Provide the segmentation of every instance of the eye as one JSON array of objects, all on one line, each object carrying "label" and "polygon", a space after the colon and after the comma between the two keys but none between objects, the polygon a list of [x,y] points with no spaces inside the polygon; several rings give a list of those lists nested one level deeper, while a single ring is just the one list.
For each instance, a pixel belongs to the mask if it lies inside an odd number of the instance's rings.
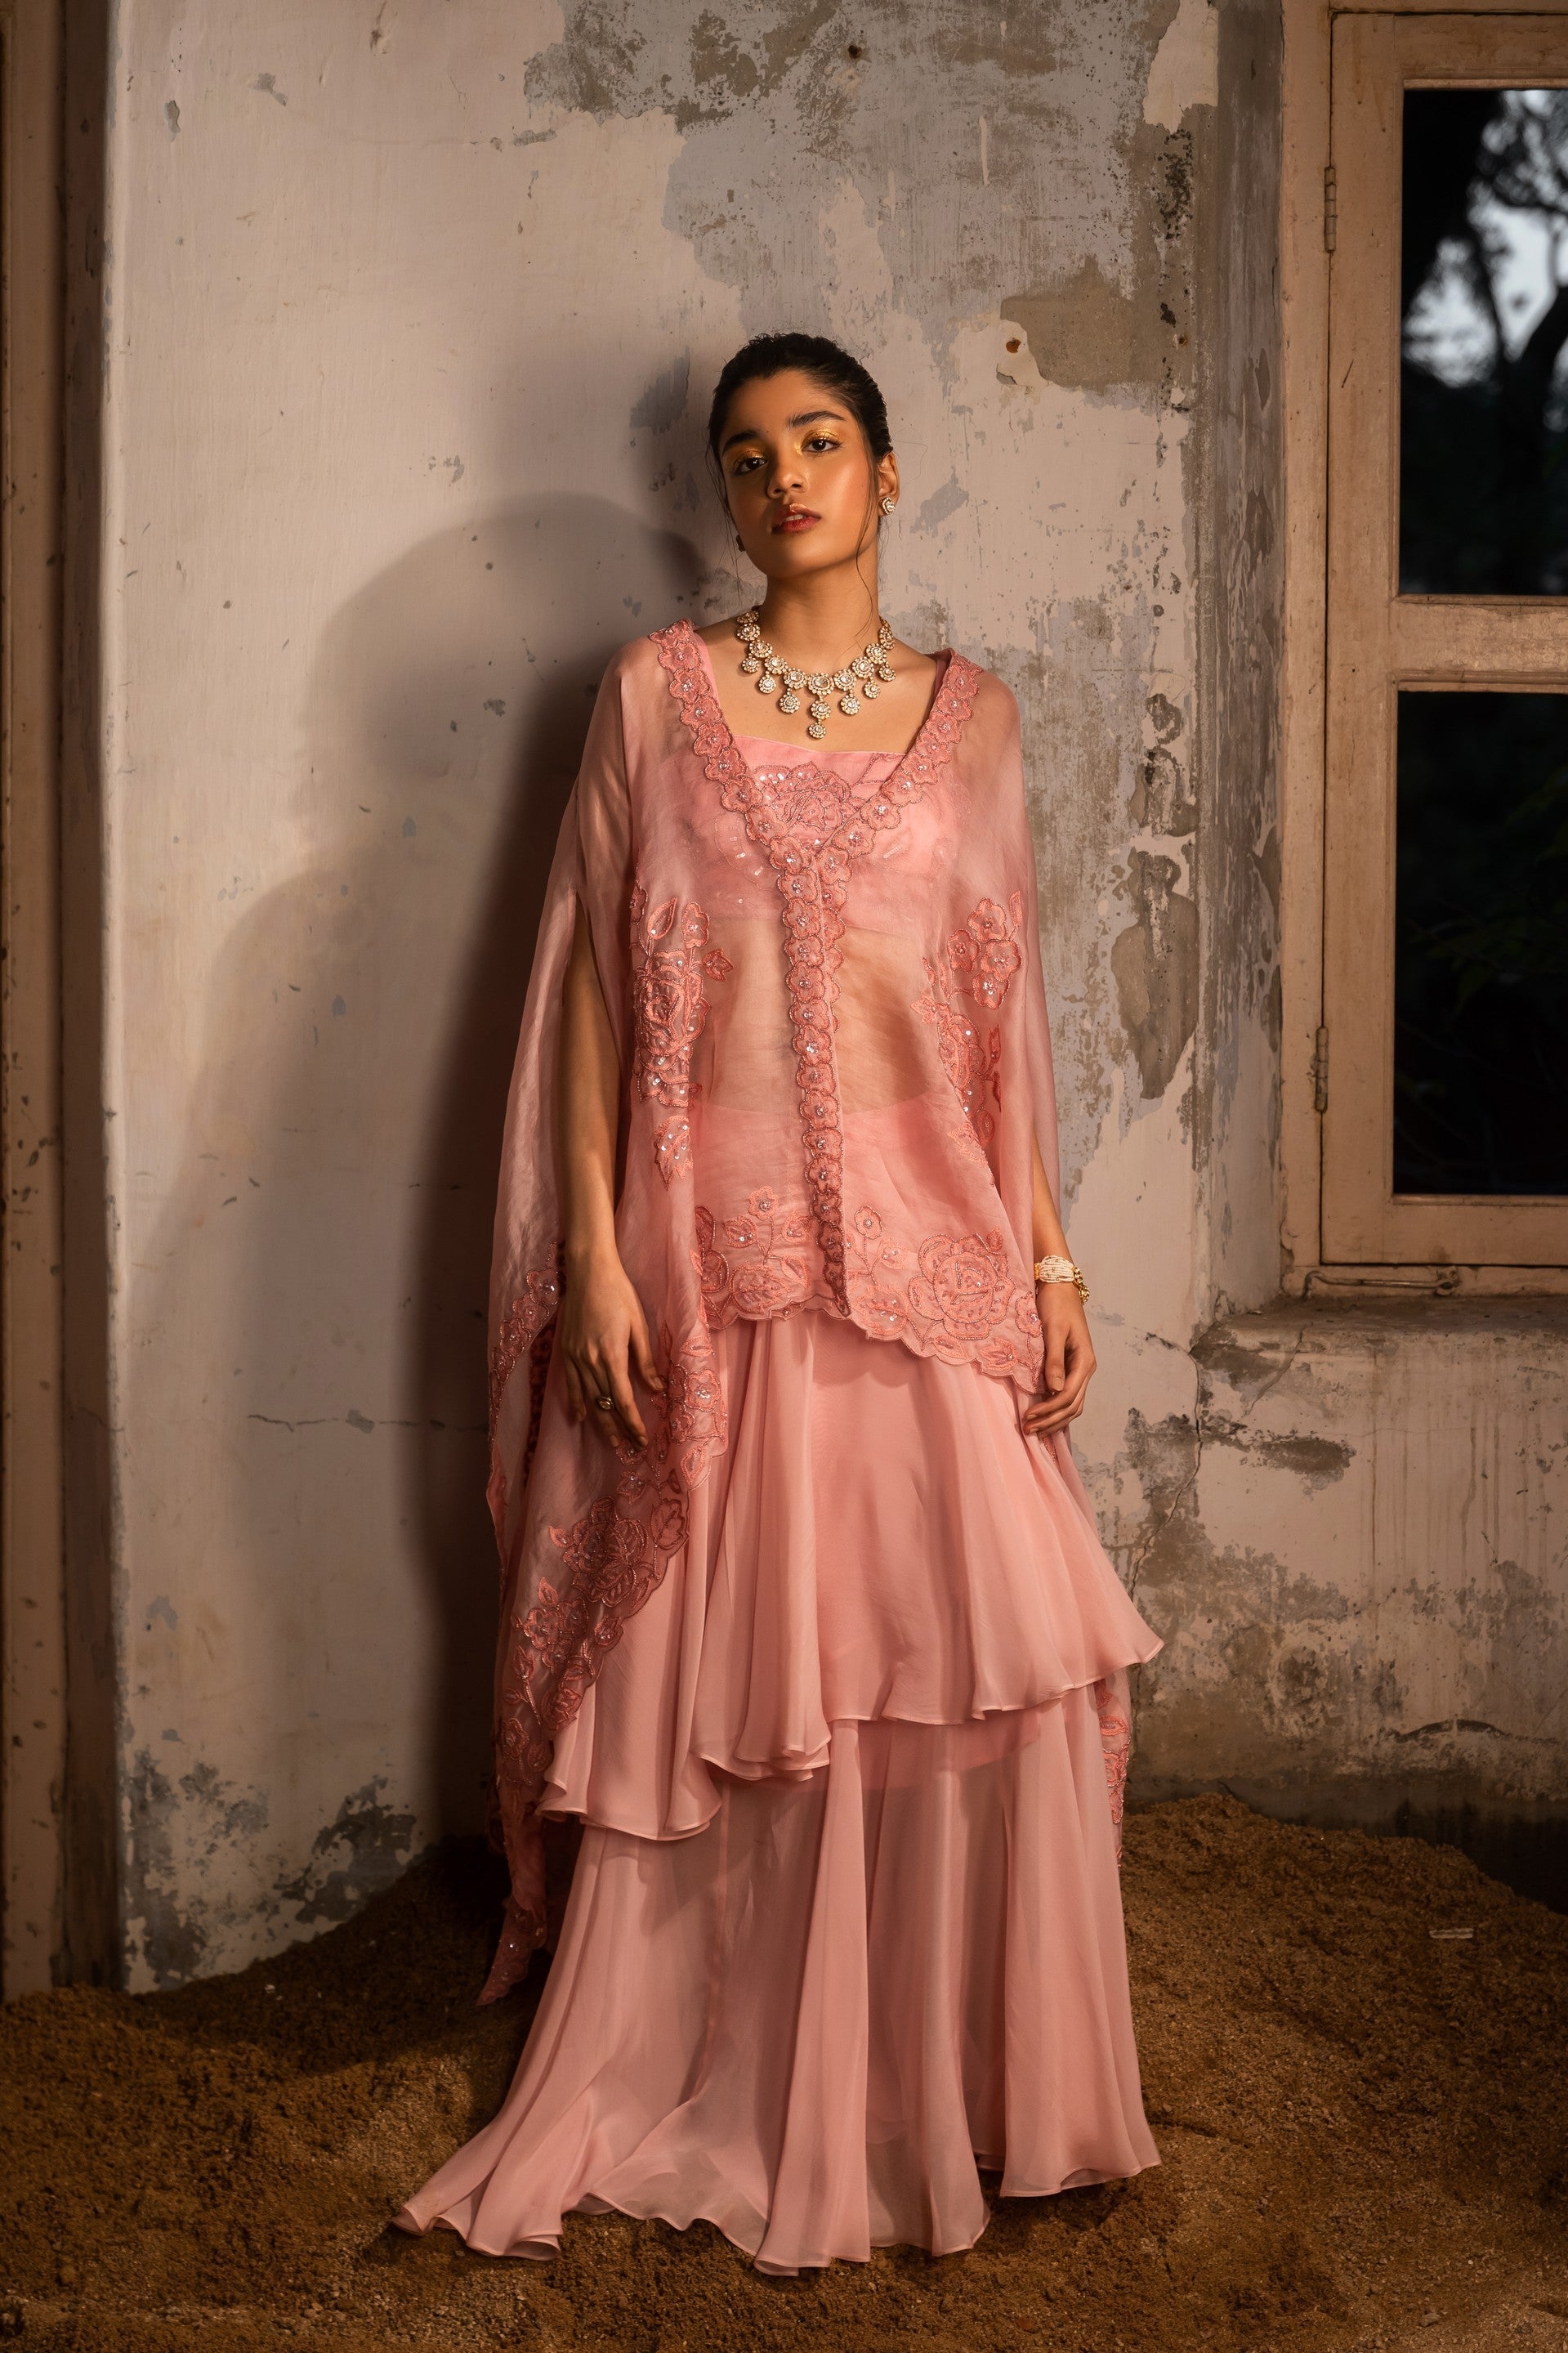
[{"label": "eye", "polygon": [[836,438],[828,434],[817,434],[808,438],[805,446],[808,448],[831,449],[839,446]]},{"label": "eye", "polygon": [[736,461],[732,469],[733,475],[738,476],[762,463],[760,458],[753,454],[742,457]]}]

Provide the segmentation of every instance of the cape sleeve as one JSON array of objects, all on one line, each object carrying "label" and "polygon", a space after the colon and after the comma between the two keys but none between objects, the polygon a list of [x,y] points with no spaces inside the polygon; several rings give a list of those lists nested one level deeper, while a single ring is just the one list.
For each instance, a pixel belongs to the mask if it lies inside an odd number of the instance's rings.
[{"label": "cape sleeve", "polygon": [[601,681],[576,779],[563,811],[547,884],[508,1099],[494,1231],[489,1312],[489,1504],[504,1568],[510,1558],[535,1440],[560,1296],[563,1226],[559,1154],[557,1076],[563,987],[580,904],[586,914],[595,967],[621,1059],[623,1077],[629,1065],[628,915],[634,852],[622,719],[622,664],[618,657]]},{"label": "cape sleeve", "polygon": [[999,767],[1002,788],[999,821],[1005,839],[1003,870],[1021,876],[1022,907],[1018,932],[1023,983],[1021,1050],[1026,1080],[1024,1093],[1029,1108],[1028,1140],[1018,1139],[1028,1162],[1026,1172],[1009,1171],[1016,1186],[1020,1172],[1027,1185],[1026,1207],[1019,1206],[1020,1240],[1033,1270],[1033,1144],[1037,1144],[1053,1198],[1060,1209],[1058,1113],[1048,1010],[1045,987],[1038,910],[1038,881],[1034,844],[1029,823],[1017,707],[1010,693],[1007,698],[1009,723],[1007,742]]},{"label": "cape sleeve", "polygon": [[[1027,1105],[1027,1116],[1005,1123],[997,1177],[1016,1234],[1033,1273],[1033,1147],[1037,1143],[1051,1195],[1065,1227],[1067,1220],[1061,1193],[1057,1098],[1038,912],[1038,876],[1027,807],[1016,704],[1008,694],[1009,736],[998,766],[999,791],[996,821],[1003,839],[1002,869],[1022,876],[1022,902],[1016,937],[1022,958],[1021,1084],[1004,1079],[1004,1099]],[[1063,1427],[1040,1440],[1057,1461],[1068,1493],[1098,1542],[1100,1538],[1092,1504],[1073,1456],[1068,1430]]]},{"label": "cape sleeve", "polygon": [[1021,1389],[1032,1395],[1039,1385],[1039,1331],[1033,1303],[1035,1155],[1037,1146],[1054,1198],[1059,1200],[1059,1166],[1052,1048],[1041,955],[1037,865],[1026,797],[1018,708],[1004,683],[987,673],[955,758],[964,792],[963,826],[942,911],[942,931],[926,967],[933,988],[920,1008],[939,1026],[943,1062],[965,1108],[975,1147],[984,1155],[1002,1212],[1009,1271],[1026,1293],[1015,1312],[1032,1335],[1029,1346],[1016,1349],[1011,1372]]}]

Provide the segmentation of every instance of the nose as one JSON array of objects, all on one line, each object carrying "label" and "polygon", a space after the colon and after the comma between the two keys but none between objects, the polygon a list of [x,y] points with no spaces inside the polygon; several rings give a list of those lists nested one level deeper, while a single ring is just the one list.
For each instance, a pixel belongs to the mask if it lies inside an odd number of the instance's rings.
[{"label": "nose", "polygon": [[782,499],[799,487],[804,478],[804,470],[797,454],[784,449],[774,458],[769,473],[768,492],[771,498]]}]

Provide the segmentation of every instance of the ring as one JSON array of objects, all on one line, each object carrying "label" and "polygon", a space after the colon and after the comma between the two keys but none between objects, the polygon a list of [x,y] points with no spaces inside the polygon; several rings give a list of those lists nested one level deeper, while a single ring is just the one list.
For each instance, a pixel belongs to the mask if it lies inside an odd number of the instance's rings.
[{"label": "ring", "polygon": [[595,1402],[599,1409],[607,1411],[613,1409],[615,1401],[613,1396],[605,1395],[598,1398]]}]

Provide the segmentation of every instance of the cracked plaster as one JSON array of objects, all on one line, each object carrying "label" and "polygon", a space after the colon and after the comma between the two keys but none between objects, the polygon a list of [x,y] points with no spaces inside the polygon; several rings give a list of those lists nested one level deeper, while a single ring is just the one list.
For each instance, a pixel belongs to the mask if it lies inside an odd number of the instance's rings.
[{"label": "cracked plaster", "polygon": [[[1274,1287],[1280,835],[1269,799],[1278,565],[1268,206],[1277,31],[1266,7],[1053,4],[988,20],[954,0],[844,7],[479,0],[461,12],[257,9],[182,44],[174,0],[141,0],[120,17],[105,282],[111,531],[137,557],[104,586],[110,1170],[115,1209],[106,1482],[113,1489],[127,1964],[138,1983],[236,1962],[346,1909],[433,1834],[478,1825],[493,1587],[483,1512],[481,1316],[495,1138],[541,872],[599,665],[614,641],[683,610],[706,618],[745,598],[702,476],[701,423],[711,375],[747,332],[787,322],[839,335],[882,376],[910,497],[889,542],[886,604],[909,636],[959,643],[997,669],[1022,705],[1063,1112],[1063,1166],[1074,1249],[1092,1274],[1101,1370],[1079,1447],[1111,1546],[1168,1641],[1140,1711],[1151,1778],[1374,1770],[1392,1743],[1442,1771],[1526,1748],[1521,1791],[1562,1776],[1559,1734],[1524,1734],[1541,1687],[1523,1646],[1559,1623],[1561,1570],[1495,1500],[1533,1407],[1519,1390],[1495,1398],[1493,1470],[1420,1435],[1439,1369],[1407,1334],[1338,1356],[1224,1326],[1189,1351],[1220,1301],[1261,1303]],[[200,1765],[171,1777],[164,1733]]]}]

